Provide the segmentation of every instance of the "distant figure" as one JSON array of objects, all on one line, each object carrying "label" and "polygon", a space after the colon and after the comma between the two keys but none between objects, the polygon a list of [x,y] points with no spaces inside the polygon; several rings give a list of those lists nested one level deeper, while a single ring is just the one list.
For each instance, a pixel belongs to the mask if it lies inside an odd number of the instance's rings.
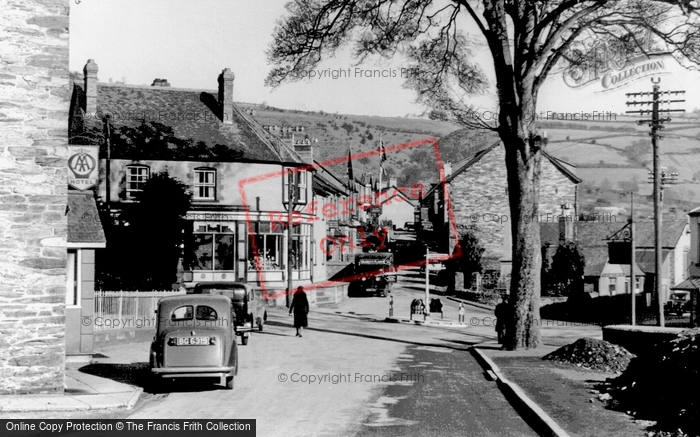
[{"label": "distant figure", "polygon": [[464,303],[460,303],[459,308],[458,314],[459,316],[459,323],[462,324],[464,323],[465,315]]},{"label": "distant figure", "polygon": [[295,291],[290,307],[289,314],[294,313],[294,326],[296,329],[296,337],[302,337],[301,328],[304,328],[308,326],[308,322],[307,315],[309,311],[309,305],[307,297],[301,286]]},{"label": "distant figure", "polygon": [[498,343],[503,344],[505,337],[505,329],[507,317],[508,317],[509,309],[507,302],[507,296],[503,295],[501,298],[501,302],[495,307],[496,327],[497,334],[498,338]]}]

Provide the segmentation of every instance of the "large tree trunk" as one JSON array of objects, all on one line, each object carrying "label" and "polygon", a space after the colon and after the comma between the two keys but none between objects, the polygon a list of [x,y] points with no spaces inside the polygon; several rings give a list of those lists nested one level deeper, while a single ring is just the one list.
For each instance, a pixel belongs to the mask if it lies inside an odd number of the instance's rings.
[{"label": "large tree trunk", "polygon": [[538,206],[539,202],[540,169],[542,140],[536,133],[536,127],[533,119],[521,114],[534,114],[534,97],[522,99],[521,105],[509,119],[518,121],[509,125],[509,129],[501,129],[500,134],[506,150],[506,166],[508,174],[509,198],[511,214],[512,250],[512,268],[509,305],[511,310],[511,316],[506,325],[505,349],[511,350],[537,348],[540,342],[539,321],[539,309],[541,265],[540,231]]},{"label": "large tree trunk", "polygon": [[514,41],[513,59],[508,29],[507,4],[502,1],[484,1],[484,16],[489,26],[484,33],[493,56],[499,106],[499,118],[498,133],[505,146],[512,234],[512,266],[510,300],[510,316],[506,324],[505,348],[509,350],[536,348],[539,344],[539,304],[541,265],[540,238],[538,217],[541,140],[537,134],[535,122],[537,89],[534,73],[536,69],[528,68],[531,45],[529,40],[535,23],[533,6],[528,2],[515,2],[523,16],[528,18],[511,24],[517,28],[513,33],[522,37]]}]

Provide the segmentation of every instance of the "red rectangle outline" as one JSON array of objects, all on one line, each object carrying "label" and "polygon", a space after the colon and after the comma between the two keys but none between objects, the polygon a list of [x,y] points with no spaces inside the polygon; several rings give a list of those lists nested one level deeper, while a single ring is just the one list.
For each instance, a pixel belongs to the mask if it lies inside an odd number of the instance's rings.
[{"label": "red rectangle outline", "polygon": [[[245,186],[251,183],[264,181],[282,176],[288,172],[309,171],[324,167],[343,163],[352,160],[356,160],[381,154],[382,147],[370,151],[360,152],[350,156],[344,156],[327,160],[322,162],[287,168],[262,175],[250,177],[239,180],[238,185],[245,213],[249,236],[254,230],[250,213],[250,209],[245,191]],[[459,243],[456,223],[449,194],[446,201],[450,230],[450,234],[454,237],[455,249],[453,253],[415,262],[395,266],[394,271],[398,272],[410,268],[422,266],[428,263],[437,263],[460,258],[462,253]],[[426,138],[405,143],[384,147],[386,153],[395,152],[428,144],[432,144],[436,159],[439,175],[439,187],[446,187],[446,180],[444,166],[441,157],[438,140],[434,137]],[[262,296],[266,299],[273,299],[285,296],[287,292],[294,292],[287,290],[277,294],[267,293],[260,257],[256,256],[255,259],[258,272],[258,282],[261,288]],[[304,285],[304,291],[330,286],[340,282],[352,282],[359,279],[359,275],[352,275],[342,278]],[[256,246],[253,241],[253,250],[257,253]],[[380,275],[379,271],[368,276]],[[366,271],[362,276],[367,277]],[[284,166],[284,163],[278,164]]]}]

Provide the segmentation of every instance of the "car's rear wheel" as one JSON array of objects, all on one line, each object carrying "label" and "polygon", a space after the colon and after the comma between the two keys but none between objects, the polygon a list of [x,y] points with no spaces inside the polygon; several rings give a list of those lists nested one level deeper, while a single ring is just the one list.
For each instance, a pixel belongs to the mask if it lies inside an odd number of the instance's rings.
[{"label": "car's rear wheel", "polygon": [[234,388],[234,377],[232,376],[226,378],[226,389],[231,390],[235,389]]}]

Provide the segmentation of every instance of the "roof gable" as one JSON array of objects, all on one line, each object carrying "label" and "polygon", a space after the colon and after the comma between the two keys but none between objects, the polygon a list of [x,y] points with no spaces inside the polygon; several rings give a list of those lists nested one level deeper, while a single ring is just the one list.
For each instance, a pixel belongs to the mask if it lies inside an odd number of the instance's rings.
[{"label": "roof gable", "polygon": [[[444,182],[448,184],[476,164],[486,155],[499,147],[504,147],[500,140],[488,146],[472,148],[473,154],[453,165],[453,171],[451,175],[445,178]],[[583,181],[575,175],[569,167],[576,167],[571,164],[554,157],[543,150],[543,155],[554,167],[574,184],[578,184]],[[427,199],[442,183],[437,183],[424,195]]]}]

